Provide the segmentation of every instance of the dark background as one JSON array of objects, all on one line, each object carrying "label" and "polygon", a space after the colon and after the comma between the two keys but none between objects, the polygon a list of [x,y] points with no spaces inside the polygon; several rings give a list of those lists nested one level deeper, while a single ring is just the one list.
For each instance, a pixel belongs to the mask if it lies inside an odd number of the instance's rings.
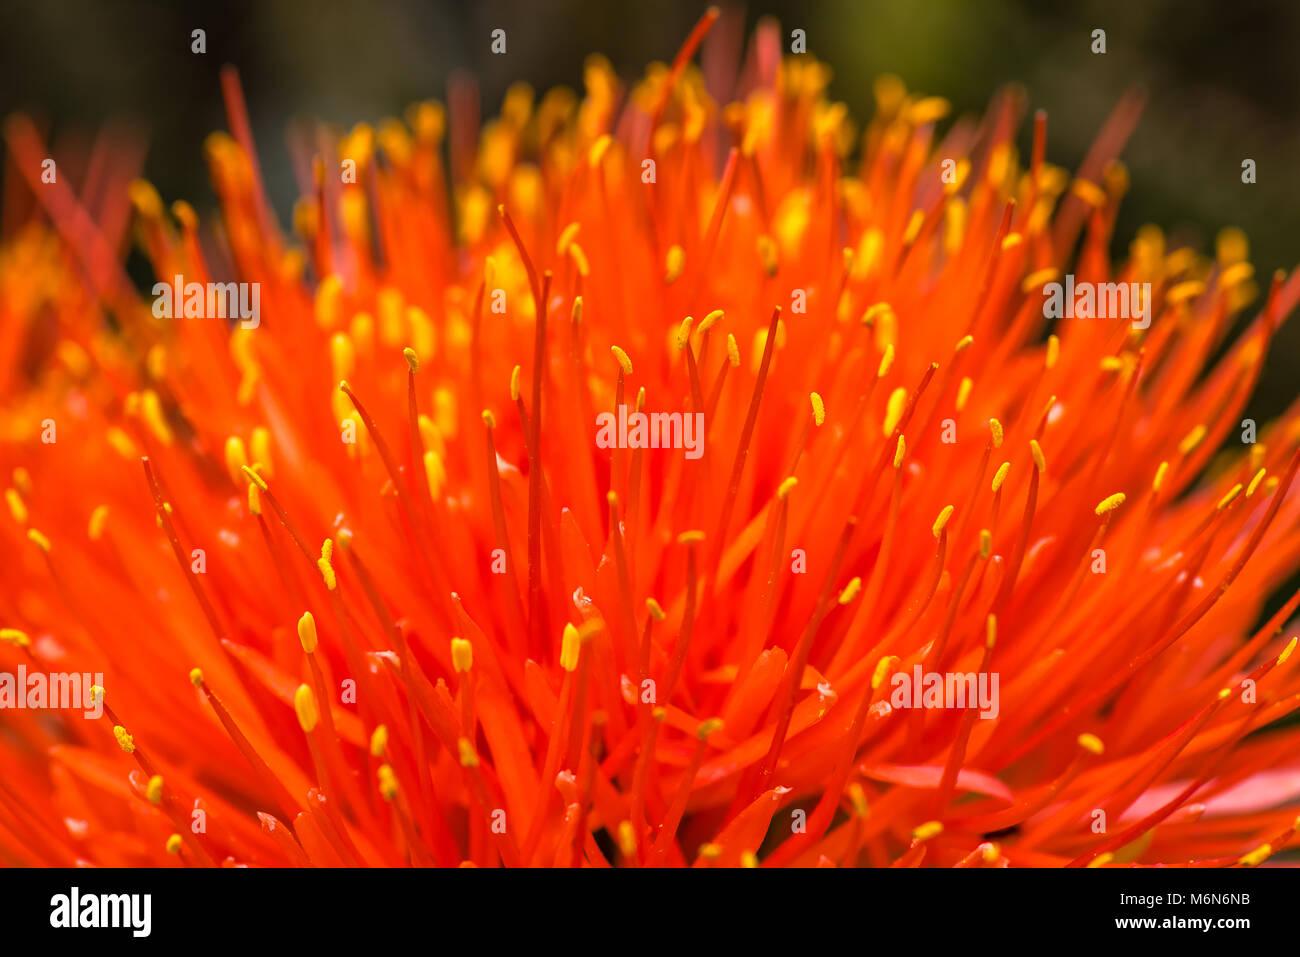
[{"label": "dark background", "polygon": [[[20,108],[52,126],[56,135],[92,132],[110,118],[132,118],[149,134],[145,173],[167,201],[188,198],[204,216],[214,203],[200,149],[206,133],[225,126],[216,70],[229,61],[241,72],[269,192],[282,222],[287,223],[296,193],[283,134],[295,117],[314,116],[344,126],[396,115],[414,100],[445,97],[447,75],[458,68],[479,77],[484,116],[493,115],[509,82],[523,78],[540,90],[561,83],[580,89],[583,57],[604,52],[626,81],[640,75],[647,61],[669,61],[706,4],[665,0],[356,0],[352,2],[271,0],[204,5],[156,0],[6,0],[0,7],[0,115]],[[1115,253],[1122,256],[1136,227],[1151,221],[1208,252],[1219,227],[1236,224],[1247,230],[1261,286],[1278,267],[1289,271],[1300,263],[1300,6],[1295,0],[1212,2],[1185,0],[1035,3],[1024,0],[761,0],[743,8],[749,28],[764,14],[806,31],[809,51],[835,70],[830,92],[862,123],[872,112],[871,80],[881,72],[898,72],[912,89],[947,96],[958,112],[981,111],[999,85],[1014,81],[1028,88],[1031,105],[1049,112],[1049,160],[1073,170],[1119,95],[1137,85],[1147,90],[1148,106],[1124,156],[1133,179],[1116,235]],[[1278,413],[1295,394],[1299,321],[1279,340],[1251,412],[1263,418]],[[508,32],[508,54],[490,54],[489,33],[499,26]],[[1258,164],[1256,185],[1241,184],[1241,161],[1249,156]],[[190,53],[190,30],[207,30],[207,55]],[[1107,54],[1091,54],[1091,30],[1107,30]]]}]

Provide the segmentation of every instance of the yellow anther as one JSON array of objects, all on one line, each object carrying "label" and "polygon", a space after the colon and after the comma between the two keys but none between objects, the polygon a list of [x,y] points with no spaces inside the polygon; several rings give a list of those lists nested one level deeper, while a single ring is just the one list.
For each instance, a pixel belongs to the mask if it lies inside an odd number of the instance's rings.
[{"label": "yellow anther", "polygon": [[760,234],[757,240],[757,248],[763,270],[769,278],[775,276],[778,268],[778,254],[776,242],[769,236],[765,234]]},{"label": "yellow anther", "polygon": [[1246,491],[1247,498],[1251,497],[1265,477],[1266,473],[1266,468],[1260,468],[1255,474],[1248,485]]},{"label": "yellow anther", "polygon": [[686,316],[681,323],[674,337],[674,343],[678,351],[684,350],[689,342],[689,338],[694,320],[692,316]]},{"label": "yellow anther", "polygon": [[0,643],[7,644],[21,648],[27,648],[31,646],[31,641],[28,635],[21,630],[13,628],[0,628]]},{"label": "yellow anther", "polygon": [[305,612],[297,622],[297,631],[303,651],[308,654],[313,654],[317,648],[318,638],[316,626],[313,615],[309,612]]},{"label": "yellow anther", "polygon": [[384,800],[392,802],[396,797],[399,789],[395,773],[389,764],[383,764],[377,769],[378,789]]},{"label": "yellow anther", "polygon": [[723,849],[720,844],[712,843],[701,844],[698,850],[698,857],[705,860],[716,860],[721,857]]},{"label": "yellow anther", "polygon": [[335,590],[337,584],[335,572],[331,564],[333,544],[329,538],[324,540],[321,550],[321,556],[316,563],[327,587],[331,591]]},{"label": "yellow anther", "polygon": [[1004,433],[1003,426],[997,418],[989,418],[989,424],[993,448],[1000,448],[1004,439]]},{"label": "yellow anther", "polygon": [[673,245],[668,250],[665,263],[665,283],[670,284],[679,278],[683,270],[685,262],[685,253],[681,246]]},{"label": "yellow anther", "polygon": [[248,486],[248,506],[250,514],[255,515],[261,515],[262,513],[260,502],[260,494],[259,487],[255,484],[250,483]]},{"label": "yellow anther", "polygon": [[963,411],[967,403],[973,387],[973,380],[969,377],[963,377],[959,384],[955,405],[957,412]]},{"label": "yellow anther", "polygon": [[697,736],[699,740],[704,741],[711,735],[722,729],[723,725],[722,719],[717,717],[703,720],[697,730]]},{"label": "yellow anther", "polygon": [[887,344],[882,355],[877,372],[878,378],[883,378],[889,371],[893,363],[895,354],[895,350],[893,344]]},{"label": "yellow anther", "polygon": [[1192,279],[1177,284],[1170,289],[1166,296],[1166,301],[1172,305],[1178,305],[1202,294],[1205,290],[1206,286],[1203,281]]},{"label": "yellow anther", "polygon": [[419,358],[414,349],[407,347],[403,349],[403,354],[407,362],[410,373],[413,375],[417,373],[419,368]]},{"label": "yellow anther", "polygon": [[608,134],[602,134],[591,147],[588,153],[588,162],[591,167],[595,168],[599,166],[610,146],[612,142],[612,137]]},{"label": "yellow anther", "polygon": [[1124,493],[1115,493],[1102,500],[1095,508],[1095,514],[1099,516],[1109,513],[1117,508],[1125,502],[1126,497]]},{"label": "yellow anther", "polygon": [[932,534],[937,540],[943,531],[954,510],[954,506],[950,504],[944,507],[939,514],[932,526]]},{"label": "yellow anther", "polygon": [[779,499],[784,500],[789,494],[792,489],[796,486],[798,482],[797,478],[790,476],[783,480],[779,485],[777,493]]},{"label": "yellow anther", "polygon": [[759,863],[756,853],[747,849],[740,854],[740,864],[742,868],[751,869],[757,868]]},{"label": "yellow anther", "polygon": [[652,619],[656,621],[662,621],[666,619],[666,614],[658,602],[653,598],[646,598],[646,608]]},{"label": "yellow anther", "polygon": [[377,758],[382,756],[387,749],[388,743],[388,732],[385,725],[381,724],[376,726],[370,737],[369,749],[372,756]]},{"label": "yellow anther", "polygon": [[481,414],[482,421],[489,430],[494,429],[496,424],[494,415],[491,410],[484,409]]},{"label": "yellow anther", "polygon": [[583,249],[577,242],[572,242],[568,249],[569,256],[573,259],[576,268],[580,276],[585,277],[590,274],[590,269],[589,262]]},{"label": "yellow anther", "polygon": [[941,119],[949,113],[951,108],[949,101],[942,97],[936,96],[931,96],[919,100],[911,105],[907,112],[907,120],[915,127]]},{"label": "yellow anther", "polygon": [[1257,866],[1267,860],[1273,853],[1272,844],[1266,843],[1244,855],[1239,859],[1238,863],[1243,866],[1252,867]]},{"label": "yellow anther", "polygon": [[25,525],[29,519],[28,511],[24,503],[20,494],[16,489],[9,488],[5,490],[5,498],[11,514],[15,522],[20,525]]},{"label": "yellow anther", "polygon": [[269,491],[269,487],[265,481],[254,468],[244,464],[240,469],[243,473],[255,486],[264,491]]},{"label": "yellow anther", "polygon": [[27,530],[27,538],[43,551],[49,553],[51,549],[51,544],[47,536],[36,529],[32,528]]},{"label": "yellow anther", "polygon": [[1028,293],[1035,290],[1039,290],[1045,285],[1056,280],[1060,274],[1059,270],[1053,267],[1048,267],[1029,274],[1022,282],[1020,288],[1023,293]]},{"label": "yellow anther", "polygon": [[557,255],[562,256],[565,254],[569,245],[576,237],[580,228],[580,224],[576,221],[570,223],[564,228],[559,237],[556,248]]},{"label": "yellow anther", "polygon": [[912,836],[915,840],[924,842],[940,834],[943,830],[943,824],[938,821],[929,821],[918,826],[912,831]]},{"label": "yellow anther", "polygon": [[872,689],[875,690],[882,684],[887,676],[892,670],[899,660],[897,656],[888,655],[881,658],[874,669],[872,681]]},{"label": "yellow anther", "polygon": [[466,673],[471,670],[473,661],[473,652],[471,642],[465,639],[455,637],[450,640],[453,669],[458,673]]},{"label": "yellow anther", "polygon": [[815,391],[810,394],[810,401],[812,406],[815,424],[819,427],[824,423],[825,417],[825,407],[821,396]]},{"label": "yellow anther", "polygon": [[997,615],[990,613],[986,619],[986,644],[987,648],[991,649],[995,646],[997,635]]},{"label": "yellow anther", "polygon": [[510,392],[511,400],[518,402],[520,395],[520,383],[521,367],[517,364],[513,367],[510,379]]},{"label": "yellow anther", "polygon": [[1011,232],[1003,238],[1000,248],[1004,251],[1012,249],[1021,244],[1024,240],[1023,234],[1016,232]]},{"label": "yellow anther", "polygon": [[705,533],[701,530],[689,530],[679,534],[677,537],[678,544],[687,545],[691,545],[699,543],[705,540]]},{"label": "yellow anther", "polygon": [[317,725],[320,717],[317,702],[312,688],[306,684],[301,684],[296,690],[294,697],[294,707],[300,726],[304,732],[311,733]]},{"label": "yellow anther", "polygon": [[149,779],[146,789],[146,796],[149,802],[155,805],[161,805],[162,801],[164,782],[163,778],[159,775],[154,775]]},{"label": "yellow anther", "polygon": [[629,377],[633,372],[633,367],[630,359],[628,355],[623,349],[616,345],[610,347],[612,353],[616,359],[624,375]]},{"label": "yellow anther", "polygon": [[1090,733],[1083,733],[1078,736],[1077,741],[1080,747],[1092,754],[1098,756],[1104,753],[1104,745],[1100,738],[1094,734]]},{"label": "yellow anther", "polygon": [[179,855],[183,844],[183,839],[181,835],[177,833],[173,833],[168,838],[165,844],[166,852],[173,855]]},{"label": "yellow anther", "polygon": [[995,842],[985,842],[980,845],[981,857],[983,862],[990,865],[994,863],[1001,855],[1000,846]]},{"label": "yellow anther", "polygon": [[130,754],[134,753],[135,749],[132,737],[122,725],[115,725],[113,728],[113,733],[118,745],[125,753]]},{"label": "yellow anther", "polygon": [[698,331],[702,334],[710,328],[724,317],[724,311],[721,309],[715,309],[707,314],[698,327]]},{"label": "yellow anther", "polygon": [[1060,343],[1059,338],[1055,335],[1051,335],[1048,340],[1045,361],[1045,367],[1049,370],[1053,368],[1059,359],[1060,347]]},{"label": "yellow anther", "polygon": [[973,336],[967,335],[960,340],[956,344],[954,351],[958,353],[964,351],[973,344]]},{"label": "yellow anther", "polygon": [[739,367],[741,359],[737,343],[734,335],[729,333],[727,339],[727,348],[728,360],[733,368]]},{"label": "yellow anther", "polygon": [[632,857],[636,851],[636,838],[634,828],[630,820],[624,820],[619,823],[617,830],[617,842],[620,850],[625,857]]},{"label": "yellow anther", "polygon": [[854,782],[849,785],[847,790],[851,802],[858,817],[863,818],[867,817],[869,812],[869,807],[865,792],[861,784],[857,782]]},{"label": "yellow anther", "polygon": [[1198,424],[1183,438],[1178,447],[1179,453],[1184,456],[1190,454],[1202,441],[1207,433],[1207,427],[1203,424]]},{"label": "yellow anther", "polygon": [[460,764],[464,767],[471,768],[478,767],[479,760],[473,744],[468,738],[462,737],[457,741]]},{"label": "yellow anther", "polygon": [[566,623],[563,631],[560,660],[561,667],[570,673],[576,670],[579,660],[581,642],[578,630],[572,623]]},{"label": "yellow anther", "polygon": [[1280,654],[1276,662],[1277,665],[1282,665],[1290,658],[1300,640],[1296,637],[1292,637],[1285,649]]},{"label": "yellow anther", "polygon": [[1030,439],[1030,446],[1031,454],[1037,469],[1041,474],[1046,471],[1046,462],[1045,457],[1041,448],[1036,440]]},{"label": "yellow anther", "polygon": [[862,585],[860,577],[855,576],[849,582],[840,594],[838,601],[839,605],[845,605],[849,603],[860,593]]},{"label": "yellow anther", "polygon": [[1001,464],[995,473],[991,486],[992,492],[997,493],[1000,489],[1005,481],[1011,465],[1010,461],[1006,461]]},{"label": "yellow anther", "polygon": [[161,401],[157,393],[151,389],[147,389],[141,395],[141,404],[140,411],[142,419],[160,442],[169,446],[173,440],[173,434],[162,408]]},{"label": "yellow anther", "polygon": [[239,483],[242,469],[249,464],[246,449],[242,438],[232,435],[227,438],[224,451],[227,470],[234,482]]},{"label": "yellow anther", "polygon": [[1231,289],[1245,282],[1254,276],[1255,269],[1249,262],[1238,262],[1224,269],[1219,278],[1219,285],[1221,289]]},{"label": "yellow anther", "polygon": [[990,530],[986,529],[982,529],[979,534],[979,552],[981,559],[987,559],[991,553],[992,543],[992,535]]},{"label": "yellow anther", "polygon": [[1241,483],[1236,483],[1220,500],[1217,505],[1216,509],[1221,511],[1234,501],[1242,491],[1243,487]]},{"label": "yellow anther", "polygon": [[893,461],[893,465],[895,469],[900,469],[905,458],[906,448],[905,436],[900,434],[896,445],[896,449]]},{"label": "yellow anther", "polygon": [[899,387],[892,392],[887,401],[886,415],[882,423],[882,435],[887,438],[894,433],[900,422],[905,408],[907,397],[907,389]]},{"label": "yellow anther", "polygon": [[205,680],[202,670],[196,667],[190,670],[189,675],[189,679],[195,687],[202,687]]},{"label": "yellow anther", "polygon": [[1115,856],[1113,852],[1106,851],[1098,855],[1087,864],[1087,868],[1101,868],[1113,861]]},{"label": "yellow anther", "polygon": [[1099,208],[1105,205],[1107,196],[1100,186],[1086,179],[1076,178],[1071,185],[1071,192],[1092,206]]},{"label": "yellow anther", "polygon": [[1152,485],[1153,492],[1159,492],[1168,474],[1169,466],[1167,461],[1162,461],[1158,467]]}]

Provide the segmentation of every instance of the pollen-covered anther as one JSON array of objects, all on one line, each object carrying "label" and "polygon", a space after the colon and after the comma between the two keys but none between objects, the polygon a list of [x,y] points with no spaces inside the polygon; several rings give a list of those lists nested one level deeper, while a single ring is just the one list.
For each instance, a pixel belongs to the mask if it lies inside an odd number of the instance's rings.
[{"label": "pollen-covered anther", "polygon": [[925,842],[943,832],[943,824],[939,821],[928,821],[914,828],[912,832],[913,839],[920,842]]},{"label": "pollen-covered anther", "polygon": [[378,758],[383,756],[387,750],[389,737],[387,727],[382,724],[376,726],[371,735],[369,743],[369,750],[372,757]]},{"label": "pollen-covered anther", "polygon": [[633,367],[627,352],[617,345],[612,345],[609,349],[615,358],[625,376],[630,376],[633,372]]},{"label": "pollen-covered anther", "polygon": [[475,768],[479,766],[479,758],[475,750],[473,743],[466,737],[460,737],[457,742],[459,761],[462,767],[471,768]]},{"label": "pollen-covered anther", "polygon": [[954,510],[954,506],[950,504],[943,508],[932,525],[932,534],[937,540],[941,536]]},{"label": "pollen-covered anther", "polygon": [[1104,745],[1100,738],[1094,734],[1086,732],[1080,734],[1077,739],[1079,746],[1091,754],[1099,757],[1104,751]]},{"label": "pollen-covered anther", "polygon": [[785,500],[789,494],[798,484],[798,479],[793,476],[789,476],[780,483],[777,492],[778,499]]},{"label": "pollen-covered anther", "polygon": [[473,648],[471,642],[463,638],[453,637],[450,643],[453,668],[457,673],[463,674],[468,672],[472,669],[473,659]]},{"label": "pollen-covered anther", "polygon": [[31,645],[31,641],[28,635],[24,631],[13,628],[0,628],[0,643],[8,644],[15,647],[24,648],[29,648]]},{"label": "pollen-covered anther", "polygon": [[154,775],[149,779],[146,789],[146,796],[148,801],[156,806],[161,805],[163,795],[164,779],[159,775]]},{"label": "pollen-covered anther", "polygon": [[327,538],[322,545],[320,557],[317,561],[317,567],[328,590],[333,591],[337,588],[336,574],[332,564],[333,541]]},{"label": "pollen-covered anther", "polygon": [[378,789],[384,800],[391,802],[398,796],[399,788],[396,776],[390,765],[384,764],[377,769]]},{"label": "pollen-covered anther", "polygon": [[316,727],[320,718],[317,702],[312,688],[306,684],[300,684],[296,690],[294,696],[294,709],[301,729],[306,733],[310,734]]},{"label": "pollen-covered anther", "polygon": [[1037,469],[1040,474],[1045,472],[1047,466],[1044,454],[1040,446],[1036,440],[1030,439],[1030,446],[1031,454]]},{"label": "pollen-covered anther", "polygon": [[1126,495],[1123,493],[1115,493],[1102,500],[1094,509],[1096,515],[1101,516],[1105,515],[1115,510],[1126,501]]},{"label": "pollen-covered anther", "polygon": [[847,605],[860,593],[862,585],[860,577],[854,576],[848,583],[839,595],[838,602],[841,605]]},{"label": "pollen-covered anther", "polygon": [[117,743],[121,750],[128,754],[134,753],[135,749],[133,737],[122,725],[115,725],[112,730]]},{"label": "pollen-covered anther", "polygon": [[1229,505],[1239,496],[1243,489],[1243,486],[1239,481],[1220,499],[1216,507],[1216,511],[1221,511]]},{"label": "pollen-covered anther", "polygon": [[810,392],[810,398],[815,424],[819,427],[824,423],[825,417],[825,407],[821,396],[816,392]]},{"label": "pollen-covered anther", "polygon": [[723,723],[722,718],[716,718],[707,719],[700,724],[697,730],[697,736],[700,741],[705,741],[713,734],[719,731],[723,728]]},{"label": "pollen-covered anther", "polygon": [[996,418],[990,418],[989,423],[992,445],[993,448],[1000,448],[1004,440],[1004,431],[1001,422]]},{"label": "pollen-covered anther", "polygon": [[701,530],[690,530],[680,533],[677,537],[677,543],[688,546],[701,543],[705,540],[705,533]]}]

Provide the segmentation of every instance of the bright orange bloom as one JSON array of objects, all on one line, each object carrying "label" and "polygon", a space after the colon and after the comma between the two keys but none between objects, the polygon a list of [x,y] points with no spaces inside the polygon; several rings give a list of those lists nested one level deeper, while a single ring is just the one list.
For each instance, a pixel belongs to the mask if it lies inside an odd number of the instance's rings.
[{"label": "bright orange bloom", "polygon": [[[1126,179],[1115,158],[1137,115],[1126,101],[1074,179],[1045,161],[1046,121],[1035,119],[1032,157],[1023,165],[1011,143],[1025,104],[1013,93],[998,98],[982,124],[959,121],[936,143],[935,124],[948,110],[940,99],[909,95],[896,78],[877,83],[878,113],[862,135],[825,95],[828,71],[805,56],[782,60],[779,31],[761,26],[731,105],[719,105],[731,82],[689,65],[716,14],[708,13],[673,63],[625,92],[603,59],[585,68],[586,97],[512,87],[497,119],[477,129],[477,105],[453,88],[448,109],[429,103],[333,142],[324,134],[295,218],[296,243],[279,230],[262,189],[242,99],[232,73],[224,76],[232,136],[213,135],[206,155],[221,204],[219,228],[110,163],[85,187],[40,181],[45,153],[33,126],[13,119],[6,130],[15,169],[45,214],[11,226],[0,255],[0,672],[102,673],[104,719],[71,710],[0,711],[0,862],[27,865],[543,865],[543,866],[1258,864],[1284,848],[1300,799],[1300,658],[1282,629],[1300,594],[1259,625],[1264,601],[1300,564],[1300,496],[1294,490],[1300,406],[1277,423],[1246,426],[1242,414],[1275,330],[1300,297],[1300,280],[1275,278],[1246,330],[1219,347],[1255,292],[1243,237],[1221,236],[1215,258],[1140,231],[1124,264],[1106,253]],[[1071,273],[1074,284],[1150,283],[1149,325],[1111,317],[1044,319],[1045,287]],[[257,322],[155,314],[173,283],[257,283]],[[915,674],[997,676],[996,699],[982,709],[918,707],[901,692]],[[677,414],[679,448],[599,442],[601,413]],[[120,243],[128,195],[136,236],[167,292],[142,297],[125,277]],[[692,454],[685,426],[702,412],[707,440]]]}]

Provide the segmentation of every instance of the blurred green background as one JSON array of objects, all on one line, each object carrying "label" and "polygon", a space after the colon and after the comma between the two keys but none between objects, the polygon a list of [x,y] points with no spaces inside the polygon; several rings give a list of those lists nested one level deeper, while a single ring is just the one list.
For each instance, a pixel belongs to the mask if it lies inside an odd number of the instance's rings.
[{"label": "blurred green background", "polygon": [[[669,60],[704,8],[704,3],[567,0],[370,0],[359,2],[261,0],[200,6],[148,0],[11,0],[0,7],[0,113],[22,108],[51,125],[56,134],[94,129],[114,116],[135,119],[149,134],[146,173],[167,201],[186,197],[203,213],[214,203],[200,149],[206,133],[225,124],[216,75],[220,65],[233,62],[241,73],[274,206],[286,224],[296,192],[283,135],[292,119],[307,115],[344,125],[394,114],[416,99],[444,97],[448,74],[459,69],[478,76],[485,116],[494,113],[509,82],[580,87],[582,60],[588,52],[604,52],[625,79],[636,78],[650,59]],[[1207,251],[1222,225],[1245,227],[1260,277],[1300,265],[1300,3],[1276,0],[1031,3],[1024,0],[763,0],[748,6],[730,5],[745,17],[748,32],[763,14],[807,32],[809,52],[832,64],[832,92],[861,121],[870,116],[872,78],[895,71],[914,89],[946,96],[960,112],[981,111],[999,85],[1019,82],[1049,115],[1049,159],[1067,168],[1076,167],[1104,118],[1124,91],[1140,85],[1148,94],[1147,110],[1125,153],[1133,184],[1116,233],[1118,253],[1141,223],[1151,221]],[[1295,396],[1294,359],[1300,338],[1298,322],[1278,344],[1251,412],[1266,419]],[[507,56],[490,54],[489,33],[500,26],[509,36]],[[1259,164],[1255,186],[1240,183],[1241,160],[1250,157]],[[190,53],[190,30],[207,30],[207,56]],[[1090,53],[1092,29],[1107,30],[1107,54]]]}]

